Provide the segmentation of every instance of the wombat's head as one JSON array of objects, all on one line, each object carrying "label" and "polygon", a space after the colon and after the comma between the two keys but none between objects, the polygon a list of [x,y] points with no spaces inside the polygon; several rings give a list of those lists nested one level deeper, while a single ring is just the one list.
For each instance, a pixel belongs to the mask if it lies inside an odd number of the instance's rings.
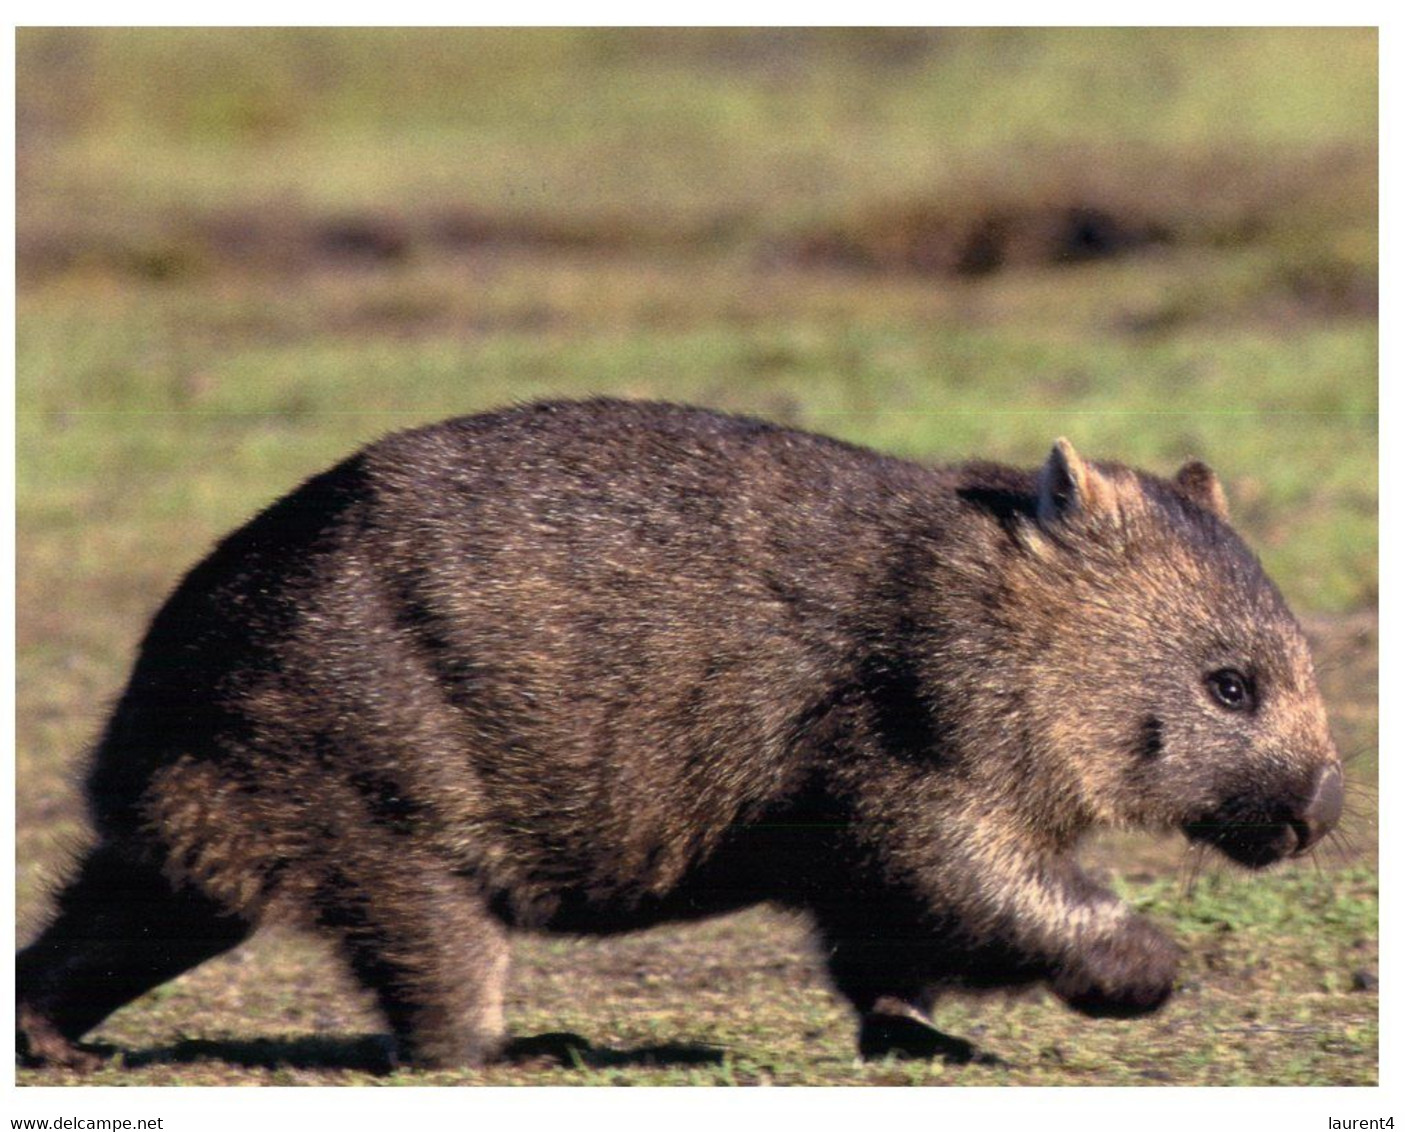
[{"label": "wombat's head", "polygon": [[1176,827],[1243,864],[1256,868],[1308,850],[1336,824],[1342,810],[1342,769],[1329,733],[1307,646],[1297,623],[1256,558],[1229,526],[1225,495],[1212,470],[1191,461],[1169,482],[1122,466],[1085,463],[1066,441],[1058,441],[1038,477],[1036,513],[1020,530],[1031,595],[1043,605],[1034,618],[1042,636],[1034,655],[1035,707],[1047,757],[1069,759],[1086,811],[1105,822],[1156,828]]}]

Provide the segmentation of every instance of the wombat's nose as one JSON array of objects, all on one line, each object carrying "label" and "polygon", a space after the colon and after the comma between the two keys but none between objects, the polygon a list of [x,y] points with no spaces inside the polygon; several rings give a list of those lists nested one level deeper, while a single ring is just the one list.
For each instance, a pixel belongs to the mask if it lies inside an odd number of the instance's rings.
[{"label": "wombat's nose", "polygon": [[1312,797],[1300,815],[1292,823],[1298,842],[1294,855],[1301,855],[1310,849],[1335,826],[1342,812],[1344,794],[1341,764],[1333,764],[1320,775]]}]

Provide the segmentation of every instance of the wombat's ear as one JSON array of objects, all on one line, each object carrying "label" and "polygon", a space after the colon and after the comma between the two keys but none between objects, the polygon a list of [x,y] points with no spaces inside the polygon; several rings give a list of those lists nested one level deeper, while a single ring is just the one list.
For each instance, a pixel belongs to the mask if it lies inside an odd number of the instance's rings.
[{"label": "wombat's ear", "polygon": [[1218,477],[1209,466],[1197,460],[1190,460],[1183,465],[1174,478],[1174,485],[1184,496],[1222,520],[1228,521],[1229,517],[1227,498]]},{"label": "wombat's ear", "polygon": [[1039,474],[1037,514],[1040,523],[1047,527],[1073,516],[1096,513],[1110,501],[1111,486],[1099,472],[1085,463],[1070,443],[1065,438],[1058,438]]}]

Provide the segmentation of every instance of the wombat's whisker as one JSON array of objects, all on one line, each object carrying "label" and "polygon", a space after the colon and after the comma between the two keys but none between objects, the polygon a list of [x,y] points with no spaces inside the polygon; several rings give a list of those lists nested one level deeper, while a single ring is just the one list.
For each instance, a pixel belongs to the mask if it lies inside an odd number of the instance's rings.
[{"label": "wombat's whisker", "polygon": [[1378,794],[1374,791],[1349,791],[1344,801],[1344,813],[1353,818],[1375,820],[1379,810],[1379,803]]},{"label": "wombat's whisker", "polygon": [[1207,865],[1209,858],[1209,846],[1204,844],[1193,844],[1188,847],[1185,860],[1189,867],[1188,873],[1184,878],[1180,894],[1182,900],[1187,900],[1193,897],[1201,876]]},{"label": "wombat's whisker", "polygon": [[1339,827],[1327,834],[1327,842],[1338,854],[1339,858],[1344,860],[1353,858],[1360,855],[1357,845],[1347,832]]}]

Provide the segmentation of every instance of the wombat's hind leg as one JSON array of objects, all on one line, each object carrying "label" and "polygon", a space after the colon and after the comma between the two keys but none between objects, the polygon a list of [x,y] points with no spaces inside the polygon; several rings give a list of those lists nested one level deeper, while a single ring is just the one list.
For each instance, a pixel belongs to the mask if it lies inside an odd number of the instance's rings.
[{"label": "wombat's hind leg", "polygon": [[157,867],[108,846],[100,846],[86,857],[77,874],[58,897],[58,914],[46,931],[17,957],[17,1056],[25,1062],[93,1069],[98,1059],[72,1044],[117,1009],[160,984],[240,943],[250,933],[250,925],[195,889],[173,886]]},{"label": "wombat's hind leg", "polygon": [[317,895],[320,924],[340,934],[354,974],[376,996],[397,1040],[399,1059],[421,1068],[479,1066],[498,1057],[505,1045],[503,1002],[509,955],[506,932],[468,882],[443,867],[420,860],[377,853],[337,867]]}]

